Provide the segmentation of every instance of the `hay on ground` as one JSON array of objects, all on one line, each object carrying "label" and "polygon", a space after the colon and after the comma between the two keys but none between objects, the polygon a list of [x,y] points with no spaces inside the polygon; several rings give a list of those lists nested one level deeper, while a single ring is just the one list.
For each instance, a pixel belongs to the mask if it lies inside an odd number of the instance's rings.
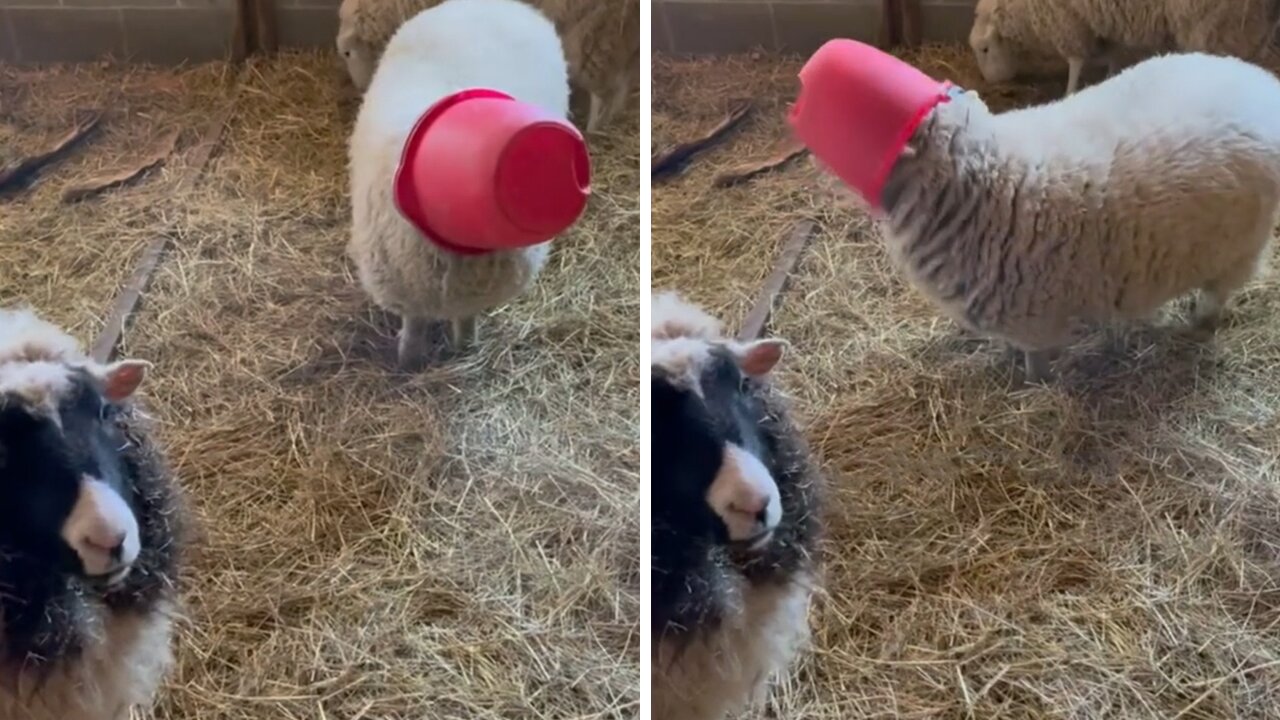
[{"label": "hay on ground", "polygon": [[57,203],[61,185],[146,145],[152,129],[177,123],[200,129],[230,96],[221,65],[175,71],[109,66],[34,70],[0,67],[0,140],[36,145],[61,128],[72,106],[102,104],[114,109],[107,133],[73,162],[50,173],[36,193],[4,205],[0,218],[0,292],[5,303],[28,302],[90,341],[146,239],[162,228],[175,238],[122,350],[157,363],[144,395],[197,516],[175,671],[154,715],[193,720],[279,718],[620,718],[633,716],[638,700],[638,259],[638,129],[634,118],[594,144],[595,196],[583,223],[557,242],[548,269],[529,296],[482,319],[480,347],[412,377],[393,371],[395,322],[366,301],[344,256],[349,227],[344,148],[353,109],[341,100],[337,66],[329,54],[288,54],[250,64],[225,141],[201,183],[181,198],[164,194],[181,161],[151,178],[70,208]]},{"label": "hay on ground", "polygon": [[[712,189],[713,177],[744,159],[763,155],[784,132],[783,118],[803,58],[743,56],[713,60],[656,60],[653,89],[655,146],[694,133],[734,98],[751,95],[762,111],[742,136],[700,159],[686,177],[654,189],[653,286],[679,289],[735,324],[745,315],[788,223],[815,216],[822,224],[773,316],[772,331],[794,343],[781,375],[827,474],[825,586],[811,614],[814,647],[755,717],[823,719],[876,718],[1274,718],[1280,707],[1280,464],[1280,277],[1274,269],[1239,296],[1231,321],[1212,342],[1197,345],[1179,332],[1180,307],[1164,321],[1103,332],[1072,352],[1061,382],[1048,388],[1012,391],[1015,364],[989,343],[960,333],[894,272],[868,218],[832,197],[806,162],[733,189]],[[1062,91],[1056,77],[1034,87],[985,87],[964,47],[925,48],[909,57],[928,72],[977,88],[994,108],[1056,97]]]}]

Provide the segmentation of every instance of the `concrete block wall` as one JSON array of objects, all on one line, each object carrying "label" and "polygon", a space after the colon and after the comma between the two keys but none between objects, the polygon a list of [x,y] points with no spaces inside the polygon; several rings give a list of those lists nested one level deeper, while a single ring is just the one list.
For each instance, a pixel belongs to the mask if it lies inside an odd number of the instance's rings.
[{"label": "concrete block wall", "polygon": [[[880,26],[881,0],[650,0],[653,4],[653,51],[679,54],[712,55],[759,49],[807,54],[832,37],[847,37],[870,42],[875,40]],[[951,42],[967,40],[976,0],[921,0],[925,40]]]},{"label": "concrete block wall", "polygon": [[[90,61],[108,56],[129,61],[168,64],[224,59],[229,54],[234,22],[234,0],[0,0],[0,61],[30,63]],[[279,40],[283,47],[332,47],[337,28],[337,0],[276,0]]]}]

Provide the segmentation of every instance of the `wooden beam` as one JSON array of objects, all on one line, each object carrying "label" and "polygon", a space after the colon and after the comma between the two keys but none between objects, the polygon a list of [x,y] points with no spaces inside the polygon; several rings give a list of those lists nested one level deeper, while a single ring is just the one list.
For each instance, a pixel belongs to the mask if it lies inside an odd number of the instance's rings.
[{"label": "wooden beam", "polygon": [[235,0],[235,12],[233,30],[230,49],[230,63],[237,64],[243,62],[251,52],[251,36],[252,32],[251,25],[253,17],[249,7],[249,0]]},{"label": "wooden beam", "polygon": [[[104,363],[112,359],[124,334],[129,320],[136,309],[174,234],[174,230],[165,230],[151,240],[144,249],[128,281],[116,299],[102,331],[91,347],[91,355],[96,361]],[[238,87],[237,83],[225,108],[213,118],[190,153],[190,163],[175,185],[173,195],[179,196],[196,183],[211,159],[235,107]]]},{"label": "wooden beam", "polygon": [[253,8],[254,23],[252,28],[254,37],[253,50],[260,53],[273,54],[278,51],[278,42],[277,19],[275,7],[273,0],[249,0]]},{"label": "wooden beam", "polygon": [[179,133],[178,128],[173,128],[159,137],[150,152],[135,161],[132,165],[116,168],[93,178],[65,187],[61,200],[65,203],[72,203],[80,201],[110,189],[132,182],[168,159],[175,149]]},{"label": "wooden beam", "polygon": [[909,48],[919,47],[923,42],[923,17],[921,5],[921,0],[900,0],[902,16],[901,31],[901,41]]},{"label": "wooden beam", "polygon": [[653,158],[651,166],[651,180],[663,180],[679,174],[694,156],[722,141],[749,116],[755,107],[754,102],[745,99],[733,101],[725,117],[715,126],[699,137],[679,144]]},{"label": "wooden beam", "polygon": [[795,224],[792,228],[775,265],[763,286],[757,301],[744,320],[737,337],[741,341],[755,340],[762,336],[770,318],[777,299],[784,289],[789,276],[796,266],[805,247],[816,232],[818,224],[809,218]]},{"label": "wooden beam", "polygon": [[877,38],[877,45],[882,49],[887,50],[897,46],[900,41],[901,35],[900,23],[901,19],[901,13],[900,0],[882,0],[881,7],[881,20]]},{"label": "wooden beam", "polygon": [[0,168],[0,194],[25,188],[32,184],[42,169],[62,158],[78,146],[97,129],[102,118],[102,113],[97,111],[86,113],[80,113],[75,126],[49,148],[32,156],[20,159]]}]

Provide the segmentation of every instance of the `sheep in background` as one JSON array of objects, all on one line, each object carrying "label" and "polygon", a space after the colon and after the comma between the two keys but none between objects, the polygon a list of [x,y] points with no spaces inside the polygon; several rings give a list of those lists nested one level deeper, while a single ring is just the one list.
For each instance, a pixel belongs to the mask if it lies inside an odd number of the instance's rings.
[{"label": "sheep in background", "polygon": [[443,97],[474,86],[495,89],[564,117],[568,114],[569,91],[564,54],[552,23],[536,10],[516,0],[453,0],[421,13],[400,28],[389,43],[361,105],[350,144],[351,190],[354,226],[347,252],[357,266],[361,285],[378,305],[402,317],[398,354],[401,367],[411,369],[421,366],[429,354],[431,325],[434,320],[451,320],[455,346],[475,341],[475,315],[519,296],[532,285],[547,260],[551,243],[474,255],[458,254],[430,242],[398,212],[393,196],[393,181],[407,137],[422,113]]},{"label": "sheep in background", "polygon": [[1106,3],[1092,0],[978,0],[969,40],[985,80],[995,83],[1011,81],[1022,69],[1024,53],[1052,52],[1068,62],[1067,96],[1077,91],[1082,68],[1092,60],[1105,59],[1112,75],[1131,62],[1135,53],[1155,53],[1177,50],[1224,54],[1247,58],[1257,57],[1270,43],[1280,6],[1276,0],[1134,0]]},{"label": "sheep in background", "polygon": [[171,664],[171,617],[177,606],[176,572],[181,514],[174,482],[144,423],[129,399],[145,376],[146,363],[128,360],[103,366],[83,356],[75,340],[26,310],[0,310],[0,718],[7,720],[124,720],[133,708],[147,708]]},{"label": "sheep in background", "polygon": [[[563,41],[573,82],[591,94],[591,102],[586,128],[588,132],[598,132],[627,102],[638,81],[639,66],[640,20],[638,0],[526,0],[528,4],[541,10],[553,21]],[[339,8],[339,30],[336,43],[354,85],[362,91],[368,87],[381,54],[399,27],[420,12],[438,6],[443,0],[343,0]]]},{"label": "sheep in background", "polygon": [[1280,80],[1265,70],[1235,58],[1186,53],[1147,60],[1108,80],[1055,103],[994,115],[973,92],[957,93],[928,113],[893,166],[881,193],[888,250],[913,283],[960,325],[1005,340],[1026,353],[1028,380],[1048,378],[1050,358],[1088,325],[1149,316],[1168,301],[1194,290],[1202,290],[1196,321],[1207,329],[1215,326],[1229,297],[1254,276],[1264,258],[1280,203]]},{"label": "sheep in background", "polygon": [[791,423],[783,400],[772,388],[767,376],[783,355],[785,343],[774,338],[741,343],[721,336],[719,322],[671,293],[654,297],[652,320],[652,394],[653,480],[651,601],[654,638],[652,686],[653,717],[668,720],[717,720],[740,710],[763,693],[773,676],[787,669],[808,636],[807,611],[815,579],[818,478],[800,433]]},{"label": "sheep in background", "polygon": [[599,132],[625,107],[639,81],[640,17],[638,0],[542,0],[541,7],[555,21],[563,39],[573,81],[590,93],[591,99],[586,130],[591,133]]},{"label": "sheep in background", "polygon": [[387,44],[402,24],[421,12],[439,5],[445,0],[342,0],[339,6],[339,29],[336,40],[337,50],[342,57],[354,85],[362,92],[368,88],[380,57]]}]

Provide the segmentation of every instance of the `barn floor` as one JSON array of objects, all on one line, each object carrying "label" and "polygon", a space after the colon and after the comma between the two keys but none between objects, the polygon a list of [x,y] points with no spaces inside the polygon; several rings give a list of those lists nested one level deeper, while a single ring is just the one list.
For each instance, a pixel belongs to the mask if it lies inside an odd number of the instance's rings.
[{"label": "barn floor", "polygon": [[[213,64],[178,71],[104,65],[35,70],[0,66],[0,165],[63,134],[78,107],[110,109],[102,134],[27,193],[0,203],[0,302],[28,303],[90,342],[147,240],[166,231],[174,240],[125,342],[125,354],[156,363],[144,395],[197,516],[175,671],[154,716],[192,720],[255,718],[619,718],[632,716],[639,699],[638,395],[639,191],[638,125],[627,120],[594,146],[596,196],[582,224],[558,242],[547,270],[531,295],[481,321],[481,346],[412,377],[392,371],[395,324],[366,301],[343,254],[348,232],[344,145],[354,112],[330,55],[295,54],[249,65],[222,146],[198,186],[184,194],[171,191],[196,135],[230,99],[228,69]],[[57,201],[65,183],[144,150],[158,133],[175,126],[188,127],[170,164],[137,184],[68,208]]]},{"label": "barn floor", "polygon": [[[653,285],[679,290],[715,311],[735,330],[751,305],[792,221],[812,216],[822,223],[774,313],[773,331],[794,344],[781,375],[827,474],[824,590],[811,613],[813,648],[756,717],[823,719],[872,718],[1275,718],[1280,705],[1280,276],[1276,267],[1239,297],[1230,324],[1205,345],[1179,332],[1180,306],[1155,325],[1112,329],[1074,350],[1056,387],[1013,390],[1013,363],[989,343],[962,335],[898,277],[864,214],[831,194],[807,160],[738,189],[713,189],[712,177],[743,160],[763,159],[784,134],[783,119],[802,59],[754,55],[702,61],[656,59],[653,90],[654,149],[694,136],[720,119],[732,98],[755,97],[761,108],[741,133],[653,193]],[[931,48],[910,58],[927,71],[978,88],[993,107],[1057,95],[1062,79],[1024,89],[984,88],[965,48]]]}]

